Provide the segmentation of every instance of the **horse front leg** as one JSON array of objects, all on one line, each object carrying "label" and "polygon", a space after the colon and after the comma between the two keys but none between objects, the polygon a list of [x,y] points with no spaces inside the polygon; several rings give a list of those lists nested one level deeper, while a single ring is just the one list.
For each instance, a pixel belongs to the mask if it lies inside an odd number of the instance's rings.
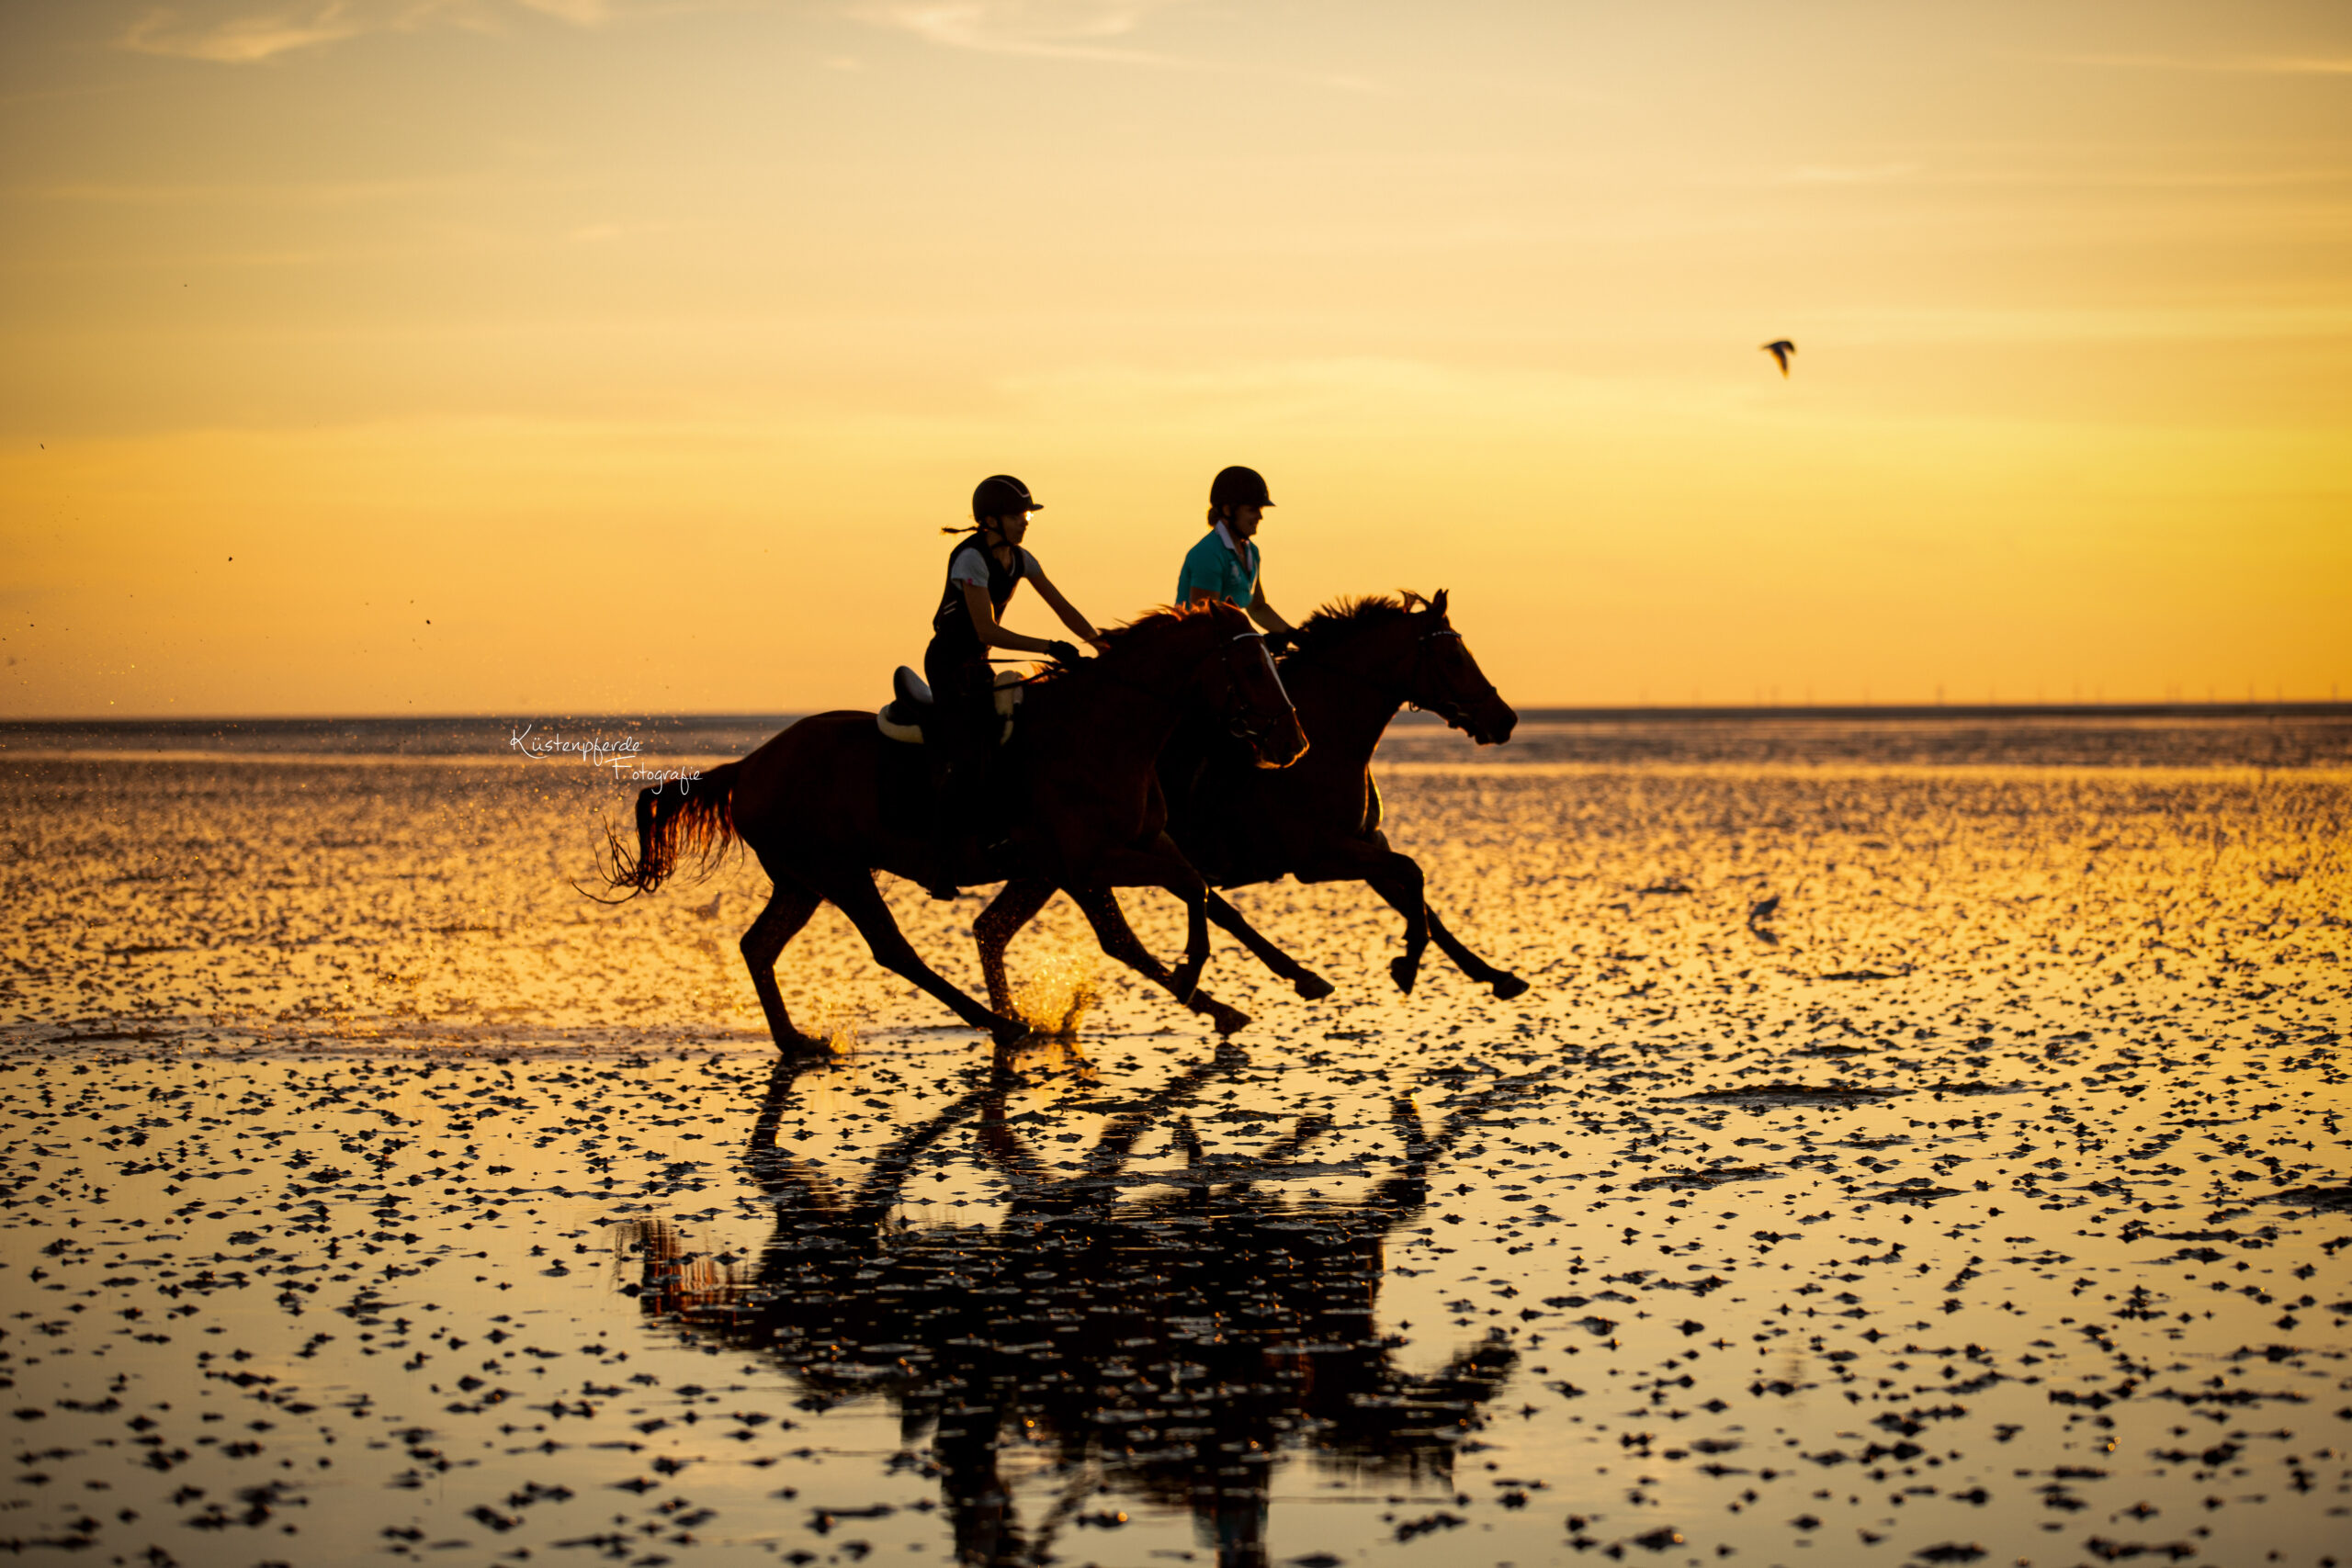
[{"label": "horse front leg", "polygon": [[[1091,925],[1104,953],[1125,964],[1155,983],[1172,989],[1173,975],[1140,942],[1126,921],[1113,891],[1105,886],[1071,890],[1070,896]],[[1250,1023],[1249,1016],[1211,998],[1206,992],[1196,988],[1186,1007],[1209,1018],[1219,1035],[1229,1035]]]},{"label": "horse front leg", "polygon": [[1392,979],[1403,994],[1410,995],[1430,935],[1429,916],[1425,900],[1423,873],[1410,857],[1390,852],[1364,880],[1406,918],[1406,953],[1390,961]]},{"label": "horse front leg", "polygon": [[1187,911],[1187,942],[1185,958],[1170,976],[1170,992],[1189,1008],[1210,953],[1206,906],[1211,891],[1165,831],[1158,835],[1154,847],[1170,862],[1170,874],[1160,885],[1185,901]]},{"label": "horse front leg", "polygon": [[1165,982],[1179,1001],[1190,1006],[1209,954],[1206,903],[1210,893],[1203,878],[1163,830],[1142,847],[1124,847],[1101,855],[1087,869],[1082,885],[1098,887],[1158,886],[1185,902],[1187,912],[1187,942],[1184,958]]},{"label": "horse front leg", "polygon": [[1238,909],[1213,889],[1207,898],[1207,915],[1218,927],[1236,938],[1276,976],[1291,982],[1300,998],[1317,1001],[1332,994],[1333,984],[1304,967],[1255,929]]},{"label": "horse front leg", "polygon": [[978,949],[991,1010],[1008,1017],[1016,1015],[1003,957],[1011,938],[1036,915],[1057,890],[1053,882],[1041,879],[1020,879],[1008,882],[976,920],[973,929]]},{"label": "horse front leg", "polygon": [[867,870],[860,866],[827,879],[824,895],[853,921],[865,940],[876,961],[904,977],[944,1004],[971,1026],[989,1034],[1001,1054],[1031,1033],[1025,1023],[984,1009],[923,963],[905,938]]},{"label": "horse front leg", "polygon": [[1491,987],[1493,995],[1501,999],[1511,1000],[1529,990],[1529,983],[1516,975],[1498,968],[1481,959],[1449,931],[1433,908],[1425,911],[1430,935],[1441,948],[1469,978]]},{"label": "horse front leg", "polygon": [[1430,938],[1430,928],[1423,891],[1423,875],[1416,861],[1388,849],[1384,840],[1377,837],[1345,840],[1308,865],[1295,868],[1294,874],[1301,883],[1354,880],[1368,884],[1406,918],[1406,953],[1390,962],[1390,971],[1400,991],[1410,995]]}]

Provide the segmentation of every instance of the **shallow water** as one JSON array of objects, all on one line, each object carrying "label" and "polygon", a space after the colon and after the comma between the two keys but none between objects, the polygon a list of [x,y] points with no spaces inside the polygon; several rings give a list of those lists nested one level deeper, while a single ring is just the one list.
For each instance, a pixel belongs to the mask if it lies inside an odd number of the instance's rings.
[{"label": "shallow water", "polygon": [[[1807,737],[1715,729],[1680,744],[1530,734],[1534,764],[1474,765],[1440,732],[1400,732],[1385,788],[1393,831],[1470,945],[1533,983],[1506,1004],[1431,958],[1410,998],[1389,985],[1397,919],[1362,888],[1257,888],[1236,900],[1340,991],[1308,1005],[1221,942],[1207,984],[1257,1021],[1227,1043],[1102,960],[1058,903],[1013,948],[1034,1010],[1080,1025],[995,1078],[981,1042],[871,962],[843,921],[821,912],[782,968],[796,1015],[836,1032],[838,1061],[778,1071],[732,946],[763,889],[747,865],[609,909],[572,890],[626,795],[581,764],[303,746],[168,761],[177,745],[13,748],[0,1122],[0,1371],[14,1416],[0,1540],[156,1562],[820,1561],[1550,1562],[1603,1551],[1661,1562],[2352,1562],[2352,1162],[2343,1128],[2350,773],[2276,766],[2276,744],[2072,734],[2017,748],[1879,726]],[[912,940],[953,979],[978,987],[966,929],[980,906],[887,886]],[[1161,953],[1180,942],[1172,905],[1130,897],[1136,925]]]}]

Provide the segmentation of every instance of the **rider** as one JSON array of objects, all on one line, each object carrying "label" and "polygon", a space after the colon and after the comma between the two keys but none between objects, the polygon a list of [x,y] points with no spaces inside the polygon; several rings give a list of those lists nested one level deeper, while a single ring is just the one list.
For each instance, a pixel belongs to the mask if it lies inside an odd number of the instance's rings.
[{"label": "rider", "polygon": [[1261,580],[1260,549],[1253,541],[1265,509],[1272,505],[1265,479],[1254,469],[1235,465],[1223,469],[1213,479],[1207,517],[1211,529],[1188,551],[1180,572],[1176,603],[1185,606],[1204,597],[1224,599],[1242,608],[1269,633],[1269,646],[1278,650],[1291,640],[1295,629],[1267,603]]},{"label": "rider", "polygon": [[[1282,652],[1295,636],[1295,628],[1267,603],[1262,583],[1261,553],[1254,540],[1264,509],[1273,504],[1264,478],[1253,468],[1233,465],[1219,471],[1212,481],[1207,515],[1210,530],[1188,551],[1180,571],[1176,603],[1186,606],[1208,599],[1223,599],[1244,609],[1265,631],[1269,652]],[[1173,737],[1160,758],[1159,775],[1174,825],[1195,818],[1204,773],[1223,747],[1219,739],[1188,724]],[[1217,844],[1228,822],[1192,827],[1193,840],[1212,861],[1220,852]]]},{"label": "rider", "polygon": [[942,531],[965,536],[953,549],[923,666],[936,705],[925,737],[934,790],[933,870],[926,889],[936,898],[956,897],[957,871],[970,859],[985,800],[986,771],[998,739],[989,648],[1039,653],[1069,664],[1080,657],[1074,644],[1020,634],[1002,626],[999,618],[1021,581],[1029,581],[1074,636],[1101,647],[1101,635],[1059,592],[1022,543],[1037,503],[1019,479],[998,474],[981,481],[972,495],[972,525]]}]

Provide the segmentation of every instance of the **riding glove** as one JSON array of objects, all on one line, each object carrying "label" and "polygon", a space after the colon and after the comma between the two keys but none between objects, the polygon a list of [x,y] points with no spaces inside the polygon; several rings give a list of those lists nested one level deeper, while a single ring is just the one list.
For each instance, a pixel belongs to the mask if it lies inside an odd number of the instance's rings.
[{"label": "riding glove", "polygon": [[1078,647],[1066,640],[1057,639],[1047,643],[1046,655],[1058,663],[1072,665],[1080,662],[1081,656]]}]

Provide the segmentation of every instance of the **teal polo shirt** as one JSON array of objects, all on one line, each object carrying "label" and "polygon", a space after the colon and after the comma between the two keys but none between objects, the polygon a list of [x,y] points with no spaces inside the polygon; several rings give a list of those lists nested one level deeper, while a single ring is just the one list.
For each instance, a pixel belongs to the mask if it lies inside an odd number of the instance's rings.
[{"label": "teal polo shirt", "polygon": [[1243,542],[1248,562],[1238,557],[1221,533],[1214,527],[1185,555],[1179,579],[1175,602],[1179,606],[1190,604],[1196,591],[1204,591],[1246,610],[1254,602],[1261,570],[1261,554],[1254,540]]}]

